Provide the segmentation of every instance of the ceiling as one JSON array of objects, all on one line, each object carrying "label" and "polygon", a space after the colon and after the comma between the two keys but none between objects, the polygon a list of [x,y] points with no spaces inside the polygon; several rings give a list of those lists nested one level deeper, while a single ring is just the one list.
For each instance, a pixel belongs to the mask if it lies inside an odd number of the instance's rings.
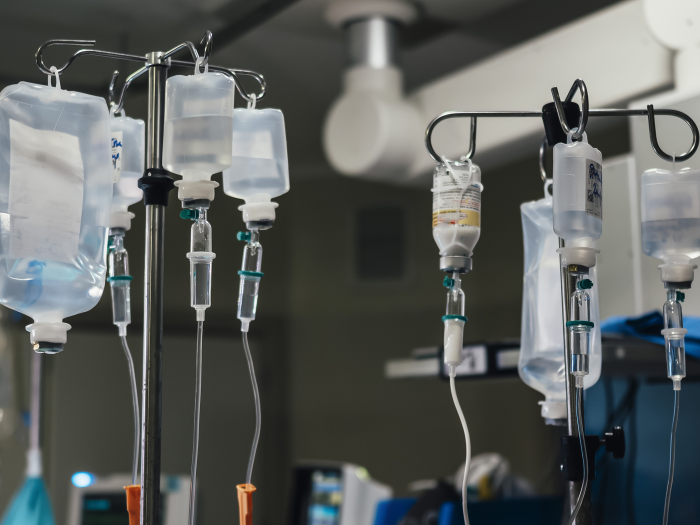
[{"label": "ceiling", "polygon": [[[292,177],[327,176],[332,173],[324,158],[321,146],[321,131],[326,111],[340,90],[344,58],[342,34],[327,24],[323,16],[328,0],[121,0],[117,6],[106,0],[37,0],[0,3],[0,41],[5,51],[0,67],[0,86],[22,81],[45,82],[46,78],[35,66],[34,54],[41,43],[52,38],[97,39],[97,48],[139,54],[152,50],[166,50],[185,40],[198,41],[207,28],[214,33],[213,63],[233,67],[255,69],[266,76],[270,94],[260,105],[279,107],[285,112]],[[424,0],[417,3],[420,14],[418,21],[403,32],[400,57],[407,91],[570,21],[612,4],[614,0],[593,0],[563,3],[559,0]],[[83,56],[62,76],[63,88],[105,96],[113,69],[119,69],[126,75],[140,66],[136,64]],[[138,79],[130,90],[125,107],[130,116],[146,117],[145,81]],[[63,47],[50,49],[45,55],[46,64],[61,65],[74,49]],[[172,72],[186,75],[186,69]]]}]

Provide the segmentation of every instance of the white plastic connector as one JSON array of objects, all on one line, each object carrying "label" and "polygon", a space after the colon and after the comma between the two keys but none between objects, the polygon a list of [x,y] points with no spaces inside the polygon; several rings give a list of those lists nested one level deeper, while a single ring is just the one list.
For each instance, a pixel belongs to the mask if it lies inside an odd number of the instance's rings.
[{"label": "white plastic connector", "polygon": [[694,280],[694,271],[698,266],[689,262],[678,262],[673,261],[669,262],[666,262],[658,267],[661,272],[661,280],[664,282],[676,282],[674,283],[691,282]]},{"label": "white plastic connector", "polygon": [[264,193],[260,193],[249,196],[245,199],[247,203],[238,207],[239,210],[243,212],[243,222],[268,221],[275,221],[275,209],[279,206],[278,203],[272,202],[269,195]]},{"label": "white plastic connector", "polygon": [[41,342],[56,343],[60,343],[65,344],[67,341],[67,331],[71,329],[71,325],[61,322],[36,322],[27,326],[26,329],[30,334],[30,340],[32,344]]},{"label": "white plastic connector", "polygon": [[213,201],[215,197],[215,188],[219,186],[219,183],[215,181],[205,180],[194,180],[184,179],[174,182],[175,186],[178,187],[178,199],[184,202],[194,200],[206,200]]},{"label": "white plastic connector", "polygon": [[241,319],[241,332],[248,332],[249,328],[250,321],[249,320]]},{"label": "white plastic connector", "polygon": [[197,308],[196,311],[196,320],[199,321],[205,321],[205,316],[206,308]]},{"label": "white plastic connector", "polygon": [[42,477],[43,473],[42,460],[42,455],[41,450],[37,449],[33,450],[31,449],[27,451],[26,459],[27,458],[26,478],[38,478]]},{"label": "white plastic connector", "polygon": [[131,220],[135,217],[134,213],[127,211],[112,211],[110,215],[110,223],[109,221],[110,228],[122,228],[128,231],[131,227]]},{"label": "white plastic connector", "polygon": [[584,388],[584,380],[585,376],[583,375],[576,375],[575,378],[575,387],[578,388]]},{"label": "white plastic connector", "polygon": [[445,328],[444,337],[444,363],[450,366],[457,367],[462,363],[463,333],[465,322],[460,319],[448,319],[444,321]]},{"label": "white plastic connector", "polygon": [[583,238],[570,241],[567,241],[567,247],[557,249],[557,252],[561,254],[561,266],[580,265],[590,268],[595,267],[597,255],[601,251],[596,248],[596,243],[593,239],[587,238]]}]

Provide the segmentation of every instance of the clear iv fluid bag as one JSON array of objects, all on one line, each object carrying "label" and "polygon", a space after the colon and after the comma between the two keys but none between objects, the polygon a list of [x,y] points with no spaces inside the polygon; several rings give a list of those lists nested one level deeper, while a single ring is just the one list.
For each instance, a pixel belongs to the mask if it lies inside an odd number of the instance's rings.
[{"label": "clear iv fluid bag", "polygon": [[585,132],[580,142],[572,142],[570,133],[566,144],[562,143],[556,144],[553,149],[553,227],[558,236],[568,241],[583,239],[597,240],[602,234],[602,153],[588,144]]},{"label": "clear iv fluid bag", "polygon": [[230,167],[232,158],[232,135],[234,96],[234,81],[221,73],[204,73],[187,76],[175,76],[168,78],[166,86],[163,145],[163,165],[167,170],[193,180],[209,180],[210,176]]},{"label": "clear iv fluid bag", "polygon": [[662,259],[672,256],[679,256],[690,259],[700,256],[700,169],[685,168],[678,171],[656,169],[646,170],[642,176],[641,188],[642,246],[644,254]]},{"label": "clear iv fluid bag", "polygon": [[232,156],[231,167],[223,171],[223,187],[226,194],[235,198],[244,199],[256,194],[267,194],[270,199],[280,196],[290,190],[286,140],[283,113],[277,109],[247,109],[239,108],[234,110]]},{"label": "clear iv fluid bag", "polygon": [[113,186],[110,147],[110,120],[104,99],[59,88],[22,82],[5,88],[0,94],[0,303],[29,316],[38,322],[60,322],[63,318],[90,310],[100,300],[105,282],[107,239]]},{"label": "clear iv fluid bag", "polygon": [[[562,309],[560,275],[561,268],[558,252],[558,237],[553,231],[553,198],[549,195],[537,201],[521,204],[525,260],[521,329],[521,346],[518,370],[521,378],[527,385],[544,394],[547,400],[564,402],[566,398],[565,385],[564,346],[562,322]],[[591,319],[595,324],[592,333],[593,343],[590,355],[590,371],[584,380],[585,389],[593,386],[599,379],[602,362],[602,352],[596,267],[592,267],[588,277],[595,285],[588,291],[591,298]]]},{"label": "clear iv fluid bag", "polygon": [[433,211],[432,218],[433,236],[442,256],[454,256],[471,257],[474,248],[480,236],[481,214],[481,193],[483,189],[480,169],[476,164],[465,162],[449,162],[449,167],[442,164],[436,167],[433,177]]},{"label": "clear iv fluid bag", "polygon": [[138,186],[138,179],[143,176],[145,159],[145,124],[143,120],[132,119],[123,115],[119,117],[112,115],[110,119],[110,124],[114,189],[112,201],[112,212],[126,212],[129,206],[138,202],[143,198],[143,192]]}]

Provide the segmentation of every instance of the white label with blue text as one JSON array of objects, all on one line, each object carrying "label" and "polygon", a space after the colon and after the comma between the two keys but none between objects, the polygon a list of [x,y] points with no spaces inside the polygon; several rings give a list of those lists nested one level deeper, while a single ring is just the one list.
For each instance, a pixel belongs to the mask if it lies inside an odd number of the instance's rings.
[{"label": "white label with blue text", "polygon": [[122,151],[123,131],[111,131],[111,137],[112,164],[113,166],[113,183],[118,183],[121,177],[122,155]]}]

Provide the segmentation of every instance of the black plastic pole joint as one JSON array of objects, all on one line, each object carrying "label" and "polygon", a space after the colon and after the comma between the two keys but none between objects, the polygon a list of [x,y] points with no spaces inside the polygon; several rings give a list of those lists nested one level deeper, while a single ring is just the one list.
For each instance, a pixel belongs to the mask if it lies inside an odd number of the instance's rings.
[{"label": "black plastic pole joint", "polygon": [[146,206],[151,205],[158,205],[167,206],[169,193],[175,187],[174,180],[170,176],[170,172],[164,169],[156,168],[149,168],[144,171],[144,176],[138,180],[138,187],[144,191],[144,203]]}]

